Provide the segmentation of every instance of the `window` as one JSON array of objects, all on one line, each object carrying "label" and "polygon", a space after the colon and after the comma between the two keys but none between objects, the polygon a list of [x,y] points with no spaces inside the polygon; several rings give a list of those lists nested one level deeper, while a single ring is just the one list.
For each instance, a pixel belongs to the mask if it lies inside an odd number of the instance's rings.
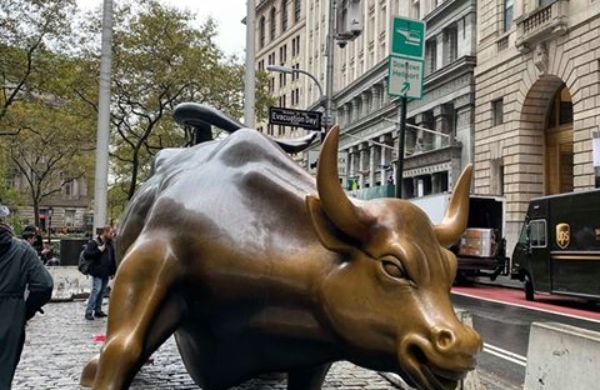
[{"label": "window", "polygon": [[554,128],[562,125],[571,124],[573,121],[573,109],[572,98],[566,85],[563,85],[561,89],[557,92],[552,101],[549,113],[548,114],[548,128]]},{"label": "window", "polygon": [[292,40],[292,56],[295,57],[299,55],[300,53],[300,36],[298,36]]},{"label": "window", "polygon": [[444,32],[444,38],[445,58],[446,64],[449,64],[456,60],[457,58],[458,47],[457,42],[458,35],[456,26],[448,27]]},{"label": "window", "polygon": [[259,71],[263,71],[265,70],[264,61],[265,60],[262,60],[258,62],[258,69]]},{"label": "window", "polygon": [[281,5],[281,29],[283,33],[287,30],[288,26],[287,4],[287,0],[282,0]]},{"label": "window", "polygon": [[412,0],[412,2],[410,10],[410,17],[414,19],[421,19],[420,16],[420,1],[418,0]]},{"label": "window", "polygon": [[299,103],[299,89],[297,88],[292,91],[292,106],[297,106]]},{"label": "window", "polygon": [[542,7],[543,7],[550,4],[554,2],[556,0],[539,0],[539,6]]},{"label": "window", "polygon": [[513,23],[513,6],[514,0],[504,0],[504,20],[503,31],[505,32],[509,31]]},{"label": "window", "polygon": [[528,225],[530,245],[533,248],[545,248],[547,245],[546,222],[545,220],[532,220]]},{"label": "window", "polygon": [[427,74],[433,73],[437,68],[437,42],[435,38],[434,38],[426,42],[426,48]]},{"label": "window", "polygon": [[280,62],[282,66],[286,64],[285,63],[287,60],[287,45],[282,45],[284,46],[280,47]]},{"label": "window", "polygon": [[75,220],[76,210],[65,210],[65,224],[67,227],[71,227],[75,226]]},{"label": "window", "polygon": [[272,7],[270,13],[270,39],[271,41],[275,39],[276,35],[276,11],[275,7]]},{"label": "window", "polygon": [[297,23],[300,21],[301,15],[301,0],[294,0],[294,22]]},{"label": "window", "polygon": [[269,80],[268,87],[270,95],[271,94],[274,92],[275,88],[275,78],[273,77],[272,76]]},{"label": "window", "polygon": [[503,99],[498,99],[493,101],[492,102],[492,114],[493,126],[496,126],[501,125],[504,123],[503,118]]},{"label": "window", "polygon": [[265,44],[265,18],[263,15],[260,19],[259,24],[259,48],[263,48]]},{"label": "window", "polygon": [[279,82],[280,88],[282,88],[286,86],[286,74],[284,73],[279,73]]},{"label": "window", "polygon": [[65,194],[68,198],[69,197],[73,195],[73,180],[69,180],[64,183],[64,188]]}]

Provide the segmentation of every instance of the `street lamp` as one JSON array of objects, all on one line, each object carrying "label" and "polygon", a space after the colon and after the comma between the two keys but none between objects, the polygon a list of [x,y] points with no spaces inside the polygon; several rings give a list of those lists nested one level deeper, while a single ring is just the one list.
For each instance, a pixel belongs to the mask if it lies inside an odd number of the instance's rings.
[{"label": "street lamp", "polygon": [[[305,75],[313,80],[319,89],[320,97],[319,105],[325,104],[327,107],[327,102],[330,97],[325,95],[323,91],[323,87],[315,76],[310,73],[306,71],[301,69],[297,69],[289,67],[277,65],[269,65],[265,68],[269,71],[281,73],[286,74],[301,74]],[[330,113],[326,113],[325,118],[325,122],[322,127],[326,128],[330,125]]]}]

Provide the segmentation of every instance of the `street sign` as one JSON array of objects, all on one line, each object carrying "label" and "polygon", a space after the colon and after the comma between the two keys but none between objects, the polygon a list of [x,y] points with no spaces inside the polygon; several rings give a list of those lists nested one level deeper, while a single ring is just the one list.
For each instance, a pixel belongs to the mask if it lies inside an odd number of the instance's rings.
[{"label": "street sign", "polygon": [[393,23],[392,37],[391,54],[399,55],[419,60],[424,60],[425,42],[425,22],[420,20],[412,19],[396,16],[394,16]]},{"label": "street sign", "polygon": [[422,97],[423,87],[423,77],[424,65],[423,61],[404,58],[397,56],[391,55],[389,59],[388,92],[389,95],[394,96],[404,96],[408,98],[419,99]]},{"label": "street sign", "polygon": [[320,131],[322,127],[322,112],[289,109],[280,107],[269,107],[269,124],[274,125],[280,125],[303,128],[307,130],[316,130]]}]

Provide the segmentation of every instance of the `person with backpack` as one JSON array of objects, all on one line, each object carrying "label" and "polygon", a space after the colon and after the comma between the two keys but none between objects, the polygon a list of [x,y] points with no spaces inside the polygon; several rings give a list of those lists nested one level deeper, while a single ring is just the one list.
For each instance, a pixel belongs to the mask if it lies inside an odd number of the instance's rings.
[{"label": "person with backpack", "polygon": [[[10,389],[14,374],[20,359],[25,340],[25,325],[50,300],[53,288],[53,279],[41,262],[35,250],[29,243],[14,236],[12,229],[0,220],[0,319],[0,371],[0,389]],[[25,290],[29,290],[29,293],[25,299]]]},{"label": "person with backpack", "polygon": [[87,243],[84,252],[84,256],[89,262],[88,274],[92,277],[92,287],[86,307],[85,314],[85,320],[93,320],[96,318],[106,317],[107,315],[101,308],[104,292],[108,284],[109,279],[115,275],[116,271],[115,251],[112,242],[114,231],[111,226],[105,226],[97,237]]}]

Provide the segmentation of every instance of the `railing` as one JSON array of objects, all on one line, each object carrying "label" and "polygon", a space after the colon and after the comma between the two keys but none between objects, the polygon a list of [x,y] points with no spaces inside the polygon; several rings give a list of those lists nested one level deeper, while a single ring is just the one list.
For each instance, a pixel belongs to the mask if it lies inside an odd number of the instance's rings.
[{"label": "railing", "polygon": [[391,198],[395,197],[395,186],[391,184],[385,185],[372,187],[363,189],[346,191],[349,196],[364,200],[368,200],[378,198]]},{"label": "railing", "polygon": [[537,44],[551,39],[556,36],[565,34],[568,29],[568,14],[569,0],[558,0],[548,5],[540,7],[527,14],[524,15],[516,20],[517,28],[516,46],[521,49],[531,49]]}]

